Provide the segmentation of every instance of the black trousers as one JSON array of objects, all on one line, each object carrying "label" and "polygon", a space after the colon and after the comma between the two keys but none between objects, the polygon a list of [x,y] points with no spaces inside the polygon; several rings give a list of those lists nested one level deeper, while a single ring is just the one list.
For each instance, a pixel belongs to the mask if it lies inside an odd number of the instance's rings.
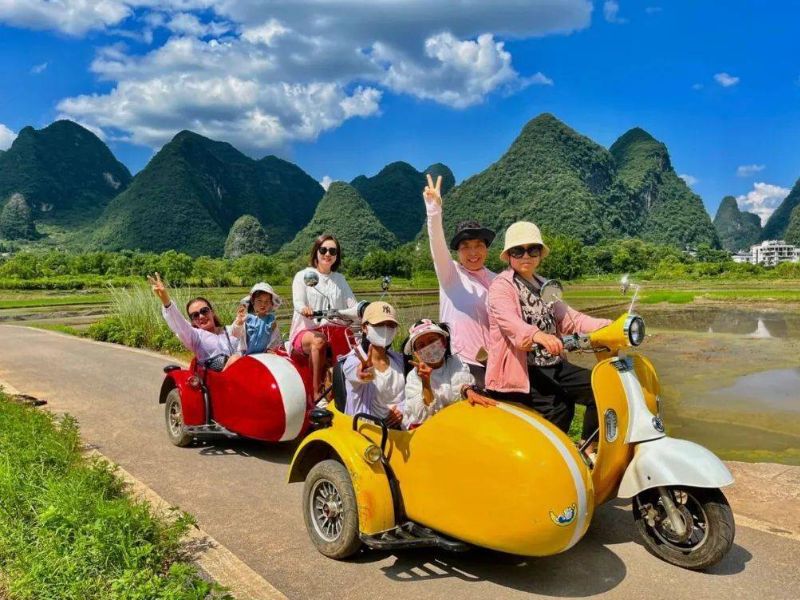
[{"label": "black trousers", "polygon": [[541,367],[529,366],[528,370],[531,389],[529,394],[517,392],[503,392],[487,390],[488,394],[495,399],[503,401],[519,402],[534,409],[564,432],[568,431],[574,415],[576,403],[587,406],[582,431],[582,438],[586,439],[593,434],[598,427],[598,416],[591,384],[591,371],[562,360],[560,364],[550,367]]}]

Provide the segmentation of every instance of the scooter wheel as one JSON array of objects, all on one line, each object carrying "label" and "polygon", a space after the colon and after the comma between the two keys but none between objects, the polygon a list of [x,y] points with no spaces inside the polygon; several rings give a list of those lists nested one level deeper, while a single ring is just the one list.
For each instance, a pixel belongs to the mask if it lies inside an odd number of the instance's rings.
[{"label": "scooter wheel", "polygon": [[723,493],[718,489],[682,487],[667,487],[687,530],[680,536],[673,530],[657,489],[646,490],[633,498],[633,514],[637,530],[649,551],[656,556],[674,565],[691,570],[705,570],[718,563],[728,552],[732,546],[735,533],[735,525],[731,508]]},{"label": "scooter wheel", "polygon": [[172,444],[181,447],[186,447],[190,445],[193,438],[186,432],[183,419],[181,400],[179,390],[175,388],[168,393],[165,403],[165,420],[168,437]]},{"label": "scooter wheel", "polygon": [[350,557],[360,549],[361,543],[359,536],[358,513],[354,491],[348,470],[336,460],[325,460],[314,466],[310,471],[305,482],[303,498],[304,519],[310,538],[320,553],[330,558],[341,560]]}]

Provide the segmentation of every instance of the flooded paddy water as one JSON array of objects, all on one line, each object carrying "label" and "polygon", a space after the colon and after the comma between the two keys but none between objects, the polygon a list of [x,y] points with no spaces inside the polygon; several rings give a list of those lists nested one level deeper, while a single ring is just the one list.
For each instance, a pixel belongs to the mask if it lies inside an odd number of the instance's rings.
[{"label": "flooded paddy water", "polygon": [[[708,305],[640,305],[637,310],[646,320],[649,335],[639,351],[653,361],[661,381],[664,418],[670,434],[695,441],[711,449],[725,459],[778,462],[800,465],[800,312],[790,308],[735,308],[729,304],[716,303]],[[617,316],[623,309],[605,309],[603,316]],[[581,356],[580,363],[589,367],[593,359]]]}]

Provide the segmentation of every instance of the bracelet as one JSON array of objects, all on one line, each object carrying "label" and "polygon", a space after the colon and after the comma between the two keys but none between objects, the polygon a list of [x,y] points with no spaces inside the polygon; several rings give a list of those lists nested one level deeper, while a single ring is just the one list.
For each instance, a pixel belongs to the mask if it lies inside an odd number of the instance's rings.
[{"label": "bracelet", "polygon": [[462,399],[468,399],[467,392],[469,391],[473,391],[477,392],[478,387],[474,384],[466,384],[462,386],[461,391],[461,395]]}]

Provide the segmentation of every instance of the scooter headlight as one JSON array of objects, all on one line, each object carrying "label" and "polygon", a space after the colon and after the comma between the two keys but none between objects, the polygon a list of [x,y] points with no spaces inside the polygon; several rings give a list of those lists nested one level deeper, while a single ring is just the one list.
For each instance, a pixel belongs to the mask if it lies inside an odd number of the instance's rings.
[{"label": "scooter headlight", "polygon": [[381,450],[378,446],[374,445],[369,445],[364,452],[364,457],[367,462],[371,464],[375,463],[380,460],[382,454]]},{"label": "scooter headlight", "polygon": [[645,324],[643,319],[639,316],[631,315],[627,320],[624,327],[624,331],[628,339],[631,346],[639,346],[644,341],[645,335]]}]

